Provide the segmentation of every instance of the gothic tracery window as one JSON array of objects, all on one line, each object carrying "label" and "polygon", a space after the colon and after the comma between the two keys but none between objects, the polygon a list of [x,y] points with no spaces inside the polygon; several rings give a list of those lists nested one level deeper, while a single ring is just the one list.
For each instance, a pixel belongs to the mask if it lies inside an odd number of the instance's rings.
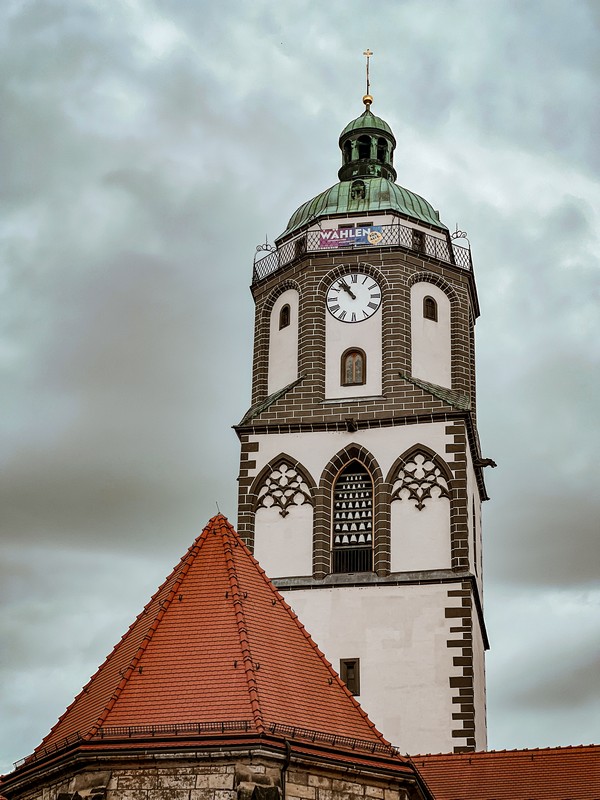
[{"label": "gothic tracery window", "polygon": [[258,492],[258,500],[256,508],[279,508],[279,514],[283,517],[288,515],[291,508],[306,504],[313,504],[309,486],[299,469],[290,460],[282,458],[273,465],[270,473],[266,476],[263,483]]},{"label": "gothic tracery window", "polygon": [[339,573],[370,571],[372,567],[373,483],[371,476],[363,464],[354,460],[343,469],[338,476],[333,489],[332,530],[333,557],[332,572]]},{"label": "gothic tracery window", "polygon": [[415,506],[418,510],[423,510],[426,499],[442,497],[451,498],[447,480],[442,470],[428,453],[420,450],[411,455],[410,460],[400,465],[393,479],[391,501],[407,499],[416,501]]},{"label": "gothic tracery window", "polygon": [[343,386],[358,385],[363,385],[366,381],[366,357],[365,352],[357,348],[353,348],[344,352],[341,361],[341,382]]}]

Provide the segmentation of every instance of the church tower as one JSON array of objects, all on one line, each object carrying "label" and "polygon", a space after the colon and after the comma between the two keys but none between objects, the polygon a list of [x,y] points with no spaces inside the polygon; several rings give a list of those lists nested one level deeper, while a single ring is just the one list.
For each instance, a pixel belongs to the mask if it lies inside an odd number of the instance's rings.
[{"label": "church tower", "polygon": [[470,250],[457,244],[428,201],[396,183],[395,138],[389,125],[371,112],[372,97],[366,94],[364,112],[345,127],[339,138],[342,161],[337,183],[294,211],[284,232],[254,265],[252,292],[256,308],[251,407],[236,429],[241,442],[238,531],[382,733],[404,753],[465,752],[486,747],[484,651],[487,643],[482,607],[481,503],[486,497],[476,421],[474,326],[479,310]]}]

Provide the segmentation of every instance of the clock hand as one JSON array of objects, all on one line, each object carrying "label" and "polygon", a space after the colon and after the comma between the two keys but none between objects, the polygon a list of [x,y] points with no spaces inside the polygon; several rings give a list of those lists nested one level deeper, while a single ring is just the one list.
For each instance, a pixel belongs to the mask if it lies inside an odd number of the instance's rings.
[{"label": "clock hand", "polygon": [[352,298],[352,299],[356,299],[356,295],[355,295],[347,284],[343,279],[340,279],[340,287],[344,289]]}]

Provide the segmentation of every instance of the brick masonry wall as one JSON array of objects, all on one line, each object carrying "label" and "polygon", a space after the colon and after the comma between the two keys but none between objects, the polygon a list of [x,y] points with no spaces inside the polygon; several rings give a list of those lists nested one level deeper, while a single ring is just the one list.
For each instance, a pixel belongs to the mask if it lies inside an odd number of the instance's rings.
[{"label": "brick masonry wall", "polygon": [[[452,388],[469,395],[473,388],[472,359],[470,330],[473,318],[474,282],[472,273],[432,260],[426,261],[412,253],[389,248],[339,252],[335,257],[330,254],[312,254],[293,263],[283,272],[270,276],[252,288],[256,306],[252,400],[253,404],[266,398],[270,312],[278,296],[287,289],[294,287],[300,294],[299,347],[299,373],[305,376],[302,392],[296,393],[290,406],[286,408],[286,419],[303,419],[323,411],[317,407],[325,394],[325,294],[331,280],[357,267],[379,279],[384,293],[383,318],[383,388],[388,406],[396,389],[404,385],[396,373],[401,370],[410,374],[411,343],[410,338],[410,286],[421,280],[434,283],[447,293],[451,301],[452,351]],[[260,416],[266,421],[270,419],[268,413]]]},{"label": "brick masonry wall", "polygon": [[[299,347],[299,383],[237,432],[242,443],[239,481],[238,532],[251,547],[253,542],[253,510],[250,494],[253,477],[250,473],[254,465],[252,433],[346,429],[350,417],[359,428],[469,418],[469,431],[475,432],[474,411],[457,412],[450,404],[406,380],[399,373],[411,374],[410,287],[418,281],[428,281],[444,289],[451,301],[452,389],[475,399],[474,322],[477,305],[473,275],[465,270],[394,247],[360,251],[314,254],[299,259],[280,274],[273,275],[252,287],[256,304],[252,404],[264,401],[267,395],[269,331],[270,313],[277,298],[286,289],[295,288],[300,294]],[[384,291],[382,326],[383,358],[383,397],[360,403],[345,401],[325,404],[325,293],[332,279],[360,265],[361,270],[377,277]],[[461,442],[458,430],[453,452],[458,473],[453,508],[453,566],[465,568],[466,488],[461,484],[465,481],[466,451],[461,459],[458,449],[470,447],[474,456],[477,445],[474,434]],[[319,498],[326,500],[321,486],[316,504],[315,550],[318,554],[325,532],[327,512]],[[383,539],[377,567],[382,575],[386,568]],[[326,567],[319,555],[314,574],[322,574]],[[385,528],[385,512],[380,521]]]},{"label": "brick masonry wall", "polygon": [[455,741],[454,752],[467,752],[475,750],[477,745],[476,732],[473,632],[473,608],[472,585],[469,581],[464,581],[459,588],[454,587],[448,591],[448,597],[452,598],[451,603],[455,603],[457,598],[462,602],[460,606],[452,605],[445,610],[445,615],[450,620],[449,637],[446,645],[454,651],[453,664],[461,674],[449,677],[452,694],[452,702],[456,710],[452,712],[453,727],[452,736]]}]

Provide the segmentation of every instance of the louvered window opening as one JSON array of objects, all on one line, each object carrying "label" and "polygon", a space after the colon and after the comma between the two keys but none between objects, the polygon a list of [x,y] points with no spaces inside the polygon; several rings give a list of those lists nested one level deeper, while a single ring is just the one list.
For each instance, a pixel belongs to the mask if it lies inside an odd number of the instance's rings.
[{"label": "louvered window opening", "polygon": [[340,473],[334,488],[333,507],[333,531],[332,572],[337,573],[372,571],[372,527],[373,505],[373,485],[370,475],[364,467],[357,462],[353,462]]}]

